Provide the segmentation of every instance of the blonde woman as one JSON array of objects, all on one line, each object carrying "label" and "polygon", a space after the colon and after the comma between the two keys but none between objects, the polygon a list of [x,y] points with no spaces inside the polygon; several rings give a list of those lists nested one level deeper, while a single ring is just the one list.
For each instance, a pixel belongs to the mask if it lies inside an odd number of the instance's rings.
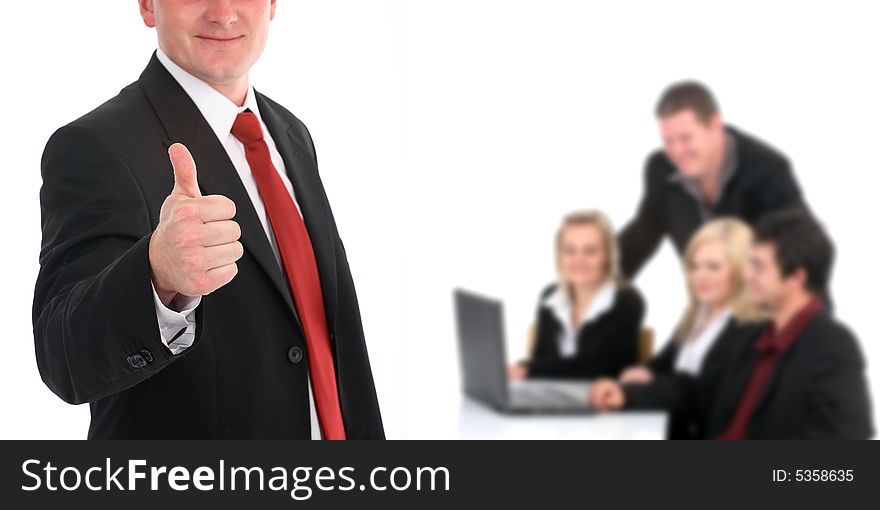
[{"label": "blonde woman", "polygon": [[621,370],[637,361],[638,337],[645,308],[643,300],[637,290],[620,282],[618,277],[616,241],[610,220],[600,211],[587,210],[571,213],[564,218],[557,232],[555,243],[558,281],[543,289],[539,299],[536,322],[536,339],[531,358],[512,366],[508,373],[511,380],[525,377],[590,379],[602,376],[617,376]]},{"label": "blonde woman", "polygon": [[664,408],[674,413],[670,425],[670,435],[674,437],[692,437],[700,435],[693,417],[701,405],[699,401],[712,393],[708,383],[717,375],[713,371],[723,365],[728,348],[740,341],[753,335],[765,317],[752,300],[745,281],[745,275],[752,238],[751,229],[738,219],[723,218],[711,221],[698,230],[688,244],[684,257],[689,303],[682,320],[667,345],[645,366],[632,367],[624,371],[617,381],[606,379],[597,382],[590,390],[590,399],[593,405],[601,410],[625,408]]}]

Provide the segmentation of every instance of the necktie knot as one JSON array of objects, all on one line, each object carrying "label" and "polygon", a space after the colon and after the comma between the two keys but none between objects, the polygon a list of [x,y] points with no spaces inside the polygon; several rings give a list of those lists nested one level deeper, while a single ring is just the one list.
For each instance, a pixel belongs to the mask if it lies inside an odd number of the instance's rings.
[{"label": "necktie knot", "polygon": [[259,120],[255,114],[251,110],[246,110],[237,115],[231,130],[232,134],[238,139],[245,144],[255,142],[263,139],[263,134]]}]

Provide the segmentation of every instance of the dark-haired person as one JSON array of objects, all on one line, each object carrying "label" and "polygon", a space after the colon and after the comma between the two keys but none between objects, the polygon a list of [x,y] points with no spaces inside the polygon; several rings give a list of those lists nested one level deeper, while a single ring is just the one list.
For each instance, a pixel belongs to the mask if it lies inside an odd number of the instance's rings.
[{"label": "dark-haired person", "polygon": [[721,216],[736,217],[751,225],[767,212],[805,205],[804,201],[788,160],[783,154],[740,130],[725,124],[717,103],[711,92],[703,84],[690,81],[672,84],[661,95],[655,111],[664,148],[650,155],[645,166],[643,196],[634,219],[620,232],[621,270],[626,278],[632,279],[655,252],[663,239],[669,237],[678,253],[682,254],[692,234],[703,224],[713,218]]},{"label": "dark-haired person", "polygon": [[598,211],[577,211],[564,217],[556,236],[556,261],[559,281],[544,288],[539,299],[536,322],[536,338],[530,358],[510,367],[508,375],[513,380],[525,377],[540,378],[590,379],[601,376],[616,376],[621,370],[637,362],[639,333],[645,309],[642,297],[636,289],[619,281],[616,264],[616,245],[612,226],[606,215]]},{"label": "dark-haired person", "polygon": [[819,224],[803,209],[772,213],[757,223],[747,279],[753,298],[770,313],[772,320],[756,338],[745,341],[732,350],[706,419],[706,437],[723,439],[780,438],[866,439],[873,435],[870,402],[863,355],[853,333],[828,313],[820,298],[826,290],[833,262],[833,245]]}]

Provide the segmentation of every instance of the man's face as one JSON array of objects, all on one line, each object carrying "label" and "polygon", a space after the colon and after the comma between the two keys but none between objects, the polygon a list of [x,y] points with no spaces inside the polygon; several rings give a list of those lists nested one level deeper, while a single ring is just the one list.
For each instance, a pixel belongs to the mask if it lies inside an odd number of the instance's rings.
[{"label": "man's face", "polygon": [[749,289],[756,304],[765,309],[772,311],[778,309],[784,301],[793,283],[794,274],[788,278],[783,276],[781,269],[776,260],[775,247],[769,243],[755,243],[750,250],[749,265],[746,276]]},{"label": "man's face", "polygon": [[717,113],[708,123],[702,122],[693,110],[686,109],[659,119],[659,127],[666,154],[675,167],[687,178],[700,178],[706,173],[721,147],[723,135],[723,122]]},{"label": "man's face", "polygon": [[276,0],[139,0],[141,14],[146,25],[157,29],[159,46],[171,59],[185,70],[206,82],[220,85],[233,83],[245,76],[263,52],[268,36],[270,20],[274,18]]}]

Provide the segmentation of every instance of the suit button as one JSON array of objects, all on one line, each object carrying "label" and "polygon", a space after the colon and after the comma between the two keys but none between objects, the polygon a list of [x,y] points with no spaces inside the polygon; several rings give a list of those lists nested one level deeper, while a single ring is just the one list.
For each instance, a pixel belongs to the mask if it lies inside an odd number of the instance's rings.
[{"label": "suit button", "polygon": [[291,363],[295,364],[299,363],[302,359],[303,355],[303,351],[300,347],[294,346],[289,349],[287,354],[288,358]]},{"label": "suit button", "polygon": [[146,361],[147,363],[151,363],[154,359],[151,353],[148,349],[141,349],[140,353]]},{"label": "suit button", "polygon": [[136,354],[128,356],[127,360],[130,366],[137,369],[146,366],[147,362],[141,354]]}]

